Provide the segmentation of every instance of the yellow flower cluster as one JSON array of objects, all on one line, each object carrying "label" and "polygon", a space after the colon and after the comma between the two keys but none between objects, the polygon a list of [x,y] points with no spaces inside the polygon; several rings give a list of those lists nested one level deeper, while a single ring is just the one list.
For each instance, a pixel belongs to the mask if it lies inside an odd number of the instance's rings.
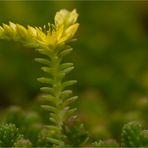
[{"label": "yellow flower cluster", "polygon": [[8,39],[8,40],[12,39],[16,41],[20,41],[27,45],[32,47],[43,46],[50,47],[50,49],[54,48],[59,45],[64,43],[72,39],[76,32],[78,28],[79,24],[77,23],[76,23],[78,16],[76,10],[74,10],[70,12],[64,9],[63,9],[56,13],[55,18],[55,24],[48,24],[49,29],[45,31],[40,27],[37,27],[27,26],[27,28],[19,24],[17,24],[10,22],[9,25],[3,24],[3,26],[0,26],[0,38],[3,39]]}]

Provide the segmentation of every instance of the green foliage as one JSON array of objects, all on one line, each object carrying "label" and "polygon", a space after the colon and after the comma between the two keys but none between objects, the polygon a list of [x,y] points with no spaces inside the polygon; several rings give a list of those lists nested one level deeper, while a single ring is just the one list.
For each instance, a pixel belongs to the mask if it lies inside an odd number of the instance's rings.
[{"label": "green foliage", "polygon": [[132,122],[130,122],[124,125],[122,129],[121,136],[121,144],[120,144],[119,143],[112,139],[96,141],[93,144],[92,142],[92,146],[97,147],[120,147],[118,146],[121,145],[121,147],[147,147],[148,145],[148,137],[147,130],[143,130],[142,127],[143,126],[139,123],[134,121]]},{"label": "green foliage", "polygon": [[68,122],[64,124],[64,132],[66,136],[67,145],[74,146],[72,147],[81,146],[85,146],[85,145],[87,146],[89,138],[89,135],[86,129],[83,124],[77,121],[73,121],[75,120],[71,118]]},{"label": "green foliage", "polygon": [[[0,39],[19,41],[19,42],[23,43],[24,46],[34,48],[43,56],[34,59],[42,65],[41,70],[46,73],[45,77],[38,78],[38,82],[39,81],[45,85],[39,89],[43,92],[42,98],[45,102],[41,106],[46,112],[49,116],[49,120],[46,126],[37,112],[25,112],[21,109],[17,107],[13,107],[9,109],[5,115],[5,121],[9,124],[0,124],[0,146],[9,147],[44,147],[87,146],[91,145],[95,147],[119,147],[119,145],[116,141],[112,139],[106,140],[100,140],[90,144],[92,140],[85,128],[83,124],[75,123],[73,120],[78,117],[74,115],[77,108],[72,108],[71,105],[78,97],[76,96],[72,96],[72,90],[66,88],[71,86],[77,82],[76,80],[66,80],[66,75],[74,69],[73,63],[62,62],[65,56],[72,52],[72,49],[69,43],[75,40],[73,38],[80,24],[76,23],[78,15],[75,9],[70,12],[64,9],[56,13],[55,17],[54,24],[47,23],[49,25],[42,27],[35,27],[29,26],[25,27],[21,25],[10,22],[9,25],[3,24],[0,28]],[[141,125],[136,122],[131,122],[123,126],[121,137],[121,146],[126,147],[148,147],[148,134],[147,130],[142,130]],[[117,124],[122,124],[118,118],[120,116],[117,116]],[[143,112],[147,112],[147,110],[143,110]],[[116,128],[116,126],[113,122],[114,127]],[[68,120],[71,119],[72,121]]]},{"label": "green foliage", "polygon": [[[70,109],[69,104],[71,104],[75,99],[76,101],[77,97],[70,97],[72,91],[64,88],[71,85],[75,83],[77,81],[68,81],[64,82],[63,80],[66,74],[70,72],[73,68],[72,64],[67,63],[61,64],[60,63],[62,60],[62,56],[63,56],[67,53],[64,51],[67,51],[71,48],[67,46],[62,46],[62,47],[57,49],[57,50],[52,56],[50,62],[51,63],[49,67],[42,67],[42,70],[50,74],[51,76],[51,78],[42,78],[38,79],[40,82],[45,83],[49,85],[49,87],[42,87],[41,89],[44,93],[43,98],[50,102],[50,105],[42,105],[41,107],[47,111],[51,112],[50,113],[50,119],[55,125],[50,126],[46,126],[49,130],[53,130],[57,136],[58,134],[59,136],[58,140],[59,139],[63,140],[64,136],[62,133],[63,122],[77,110],[75,109]],[[56,139],[48,139],[50,142],[58,144],[59,143],[60,145],[61,141],[56,141]],[[55,137],[54,134],[53,137]]]},{"label": "green foliage", "polygon": [[14,124],[9,124],[1,123],[0,126],[0,146],[3,147],[12,147],[15,142],[20,138],[24,136],[19,133],[19,129],[17,128],[16,127]]},{"label": "green foliage", "polygon": [[[11,123],[15,124],[16,127],[20,129],[18,130],[26,137],[31,141],[33,146],[36,146],[38,140],[38,136],[41,129],[43,125],[42,126],[42,121],[40,115],[36,112],[29,111],[25,112],[24,110],[19,107],[15,106],[11,106],[13,107],[8,108],[4,115],[3,114],[4,118],[4,121],[7,123],[11,124]],[[25,141],[27,140],[20,140],[19,144],[22,141],[26,142]]]},{"label": "green foliage", "polygon": [[121,139],[122,137],[121,141],[123,142],[120,144],[124,147],[147,147],[148,145],[148,138],[144,133],[142,129],[142,128],[141,124],[140,124],[136,122],[132,122],[125,124],[122,130]]}]

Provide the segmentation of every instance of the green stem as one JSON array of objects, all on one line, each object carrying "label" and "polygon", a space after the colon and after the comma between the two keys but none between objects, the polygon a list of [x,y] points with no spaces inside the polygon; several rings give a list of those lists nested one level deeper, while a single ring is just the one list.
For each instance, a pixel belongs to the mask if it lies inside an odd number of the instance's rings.
[{"label": "green stem", "polygon": [[64,82],[63,81],[64,78],[66,74],[73,70],[73,68],[74,68],[72,63],[65,63],[61,64],[61,62],[64,56],[72,51],[72,50],[69,46],[64,46],[61,50],[59,49],[49,50],[39,49],[38,51],[42,54],[46,55],[51,58],[50,59],[50,60],[42,58],[38,58],[35,60],[47,66],[41,67],[44,72],[50,73],[49,78],[39,78],[38,80],[43,83],[49,84],[51,86],[41,88],[42,91],[45,92],[44,98],[48,100],[51,104],[46,105],[42,105],[41,107],[49,111],[50,111],[50,120],[55,124],[53,125],[49,125],[45,126],[48,127],[50,132],[48,133],[52,132],[50,137],[48,137],[48,141],[54,144],[53,146],[64,146],[65,136],[63,132],[63,125],[66,119],[73,114],[76,110],[76,108],[72,109],[68,106],[77,99],[77,96],[71,97],[69,98],[72,92],[71,90],[66,90],[65,88],[72,85],[76,83],[76,81],[75,80],[71,80]]},{"label": "green stem", "polygon": [[58,54],[54,53],[53,54],[51,58],[51,68],[53,72],[52,71],[53,81],[53,87],[52,85],[53,90],[53,94],[56,100],[56,104],[55,105],[57,112],[56,111],[56,116],[58,117],[56,126],[60,129],[58,134],[60,135],[58,136],[60,141],[61,141],[60,144],[60,145],[62,144],[63,146],[64,142],[62,139],[63,135],[63,133],[62,128],[63,130],[63,124],[64,120],[61,114],[63,109],[62,108],[63,105],[61,104],[63,103],[61,98],[62,90],[62,80],[64,78],[60,76],[60,65],[61,59],[56,55]]}]

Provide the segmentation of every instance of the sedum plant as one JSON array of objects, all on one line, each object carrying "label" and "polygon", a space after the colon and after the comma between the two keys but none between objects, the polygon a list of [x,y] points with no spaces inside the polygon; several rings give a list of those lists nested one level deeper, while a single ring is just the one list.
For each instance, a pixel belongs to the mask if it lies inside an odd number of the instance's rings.
[{"label": "sedum plant", "polygon": [[[48,23],[48,25],[43,27],[44,28],[38,27],[27,26],[27,28],[21,25],[10,22],[9,25],[3,24],[0,28],[0,39],[12,40],[22,42],[25,46],[36,49],[40,54],[44,55],[44,57],[34,59],[38,62],[44,65],[41,69],[48,74],[47,77],[38,78],[38,80],[46,85],[40,89],[43,91],[43,97],[48,103],[41,105],[42,108],[50,112],[49,120],[53,123],[45,126],[49,130],[50,136],[47,137],[48,142],[52,143],[53,146],[60,146],[64,145],[64,141],[66,137],[63,131],[63,125],[69,116],[72,116],[76,109],[76,108],[71,109],[69,105],[78,98],[77,96],[71,97],[72,91],[66,88],[76,83],[78,81],[74,80],[65,81],[64,79],[67,74],[74,69],[73,63],[62,63],[63,57],[70,53],[72,49],[69,43],[74,40],[73,38],[78,28],[79,24],[76,22],[78,17],[76,10],[70,12],[64,9],[56,13],[54,21],[56,23],[52,24]],[[77,116],[73,116],[74,118]]]},{"label": "sedum plant", "polygon": [[[105,140],[99,139],[89,138],[88,133],[84,128],[83,124],[78,124],[72,121],[77,117],[74,113],[76,110],[76,108],[71,108],[70,105],[73,102],[79,97],[75,96],[72,96],[72,90],[66,88],[76,83],[76,80],[72,80],[66,81],[65,78],[66,74],[67,74],[74,69],[73,63],[64,63],[63,58],[72,51],[71,45],[69,45],[71,41],[74,41],[74,36],[79,26],[77,22],[78,15],[76,10],[70,11],[63,9],[56,13],[54,21],[54,24],[47,23],[49,25],[42,27],[35,27],[29,26],[25,27],[21,25],[10,22],[9,24],[3,24],[0,28],[0,39],[19,41],[25,46],[36,49],[42,56],[34,60],[44,65],[40,68],[47,73],[46,77],[37,78],[39,79],[37,80],[44,84],[44,87],[40,87],[43,93],[42,97],[45,103],[40,106],[49,113],[49,117],[50,121],[49,124],[42,127],[42,123],[39,114],[32,112],[25,114],[21,109],[17,107],[13,107],[7,111],[6,116],[5,123],[0,123],[0,146],[3,147],[59,147],[70,146],[68,147],[77,146],[105,147],[148,147],[148,134],[147,130],[142,130],[141,125],[136,122],[131,122],[124,125],[122,130],[121,137],[121,143],[116,142],[116,140],[112,139]],[[66,122],[69,118],[70,127]]]}]

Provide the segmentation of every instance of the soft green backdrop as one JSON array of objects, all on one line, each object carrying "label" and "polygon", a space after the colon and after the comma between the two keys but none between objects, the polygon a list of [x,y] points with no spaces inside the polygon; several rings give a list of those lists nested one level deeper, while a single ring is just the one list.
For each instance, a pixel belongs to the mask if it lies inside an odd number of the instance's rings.
[{"label": "soft green backdrop", "polygon": [[[50,21],[53,22],[53,18],[56,11],[63,8],[67,8],[69,10],[76,8],[79,14],[79,19],[80,27],[77,35],[78,41],[73,44],[75,51],[64,60],[74,62],[76,67],[74,71],[68,76],[74,79],[77,79],[79,83],[74,87],[74,93],[79,95],[80,97],[76,104],[78,106],[80,119],[86,124],[91,134],[95,136],[110,137],[111,135],[116,136],[120,131],[122,124],[131,120],[136,120],[141,121],[144,125],[148,127],[147,123],[148,103],[148,2],[123,2],[79,1],[0,1],[0,24],[10,22],[19,23],[25,25],[42,26]],[[41,85],[35,79],[41,75],[40,69],[40,65],[33,60],[38,54],[31,49],[27,49],[20,44],[1,40],[0,43],[0,105],[1,109],[12,105],[29,106],[33,100],[37,100],[39,93],[39,88]]]}]

